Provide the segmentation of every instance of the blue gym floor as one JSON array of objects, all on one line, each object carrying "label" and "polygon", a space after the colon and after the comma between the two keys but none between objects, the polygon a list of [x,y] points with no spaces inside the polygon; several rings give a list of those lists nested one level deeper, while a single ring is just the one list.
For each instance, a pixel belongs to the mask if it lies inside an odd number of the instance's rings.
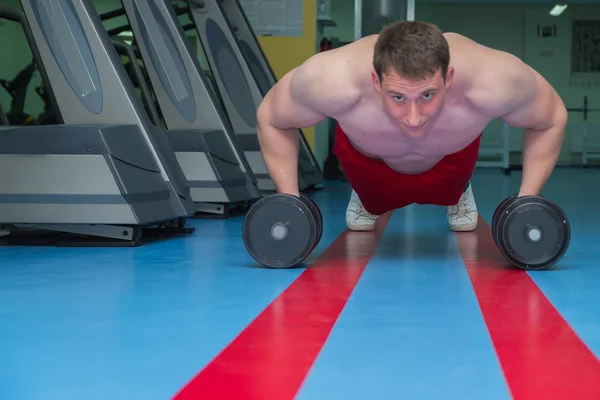
[{"label": "blue gym floor", "polygon": [[260,269],[246,251],[240,235],[243,216],[222,220],[192,220],[189,224],[197,228],[195,234],[134,248],[1,247],[0,252],[0,400],[249,399],[269,400],[465,399],[600,399],[600,301],[599,224],[600,170],[557,169],[543,192],[564,208],[572,224],[571,248],[557,266],[547,271],[530,272],[510,270],[490,244],[489,223],[499,201],[518,191],[521,173],[517,171],[508,176],[492,170],[477,170],[472,182],[482,221],[476,232],[455,234],[448,230],[444,207],[412,206],[381,218],[376,232],[345,232],[345,212],[350,190],[345,183],[331,183],[313,196],[324,214],[324,234],[305,267],[285,270]]}]

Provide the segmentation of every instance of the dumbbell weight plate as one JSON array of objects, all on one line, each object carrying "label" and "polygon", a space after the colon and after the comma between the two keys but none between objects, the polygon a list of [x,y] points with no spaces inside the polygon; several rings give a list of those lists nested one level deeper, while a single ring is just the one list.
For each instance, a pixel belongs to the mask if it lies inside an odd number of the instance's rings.
[{"label": "dumbbell weight plate", "polygon": [[498,245],[497,241],[497,237],[498,219],[501,214],[505,212],[506,206],[515,199],[517,198],[517,195],[513,195],[506,198],[498,205],[493,215],[491,229],[492,227],[492,235],[495,243]]},{"label": "dumbbell weight plate", "polygon": [[317,236],[317,223],[311,209],[298,197],[285,194],[277,194],[260,198],[248,211],[242,227],[243,240],[247,250],[254,259],[263,265],[272,268],[290,268],[300,263],[312,252]]},{"label": "dumbbell weight plate", "polygon": [[528,270],[539,270],[548,268],[560,260],[567,250],[570,240],[570,224],[564,211],[549,199],[539,196],[526,196],[515,199],[507,205],[502,213],[498,216],[497,229],[497,244],[500,251],[507,260],[517,267]]},{"label": "dumbbell weight plate", "polygon": [[323,229],[323,217],[321,212],[317,204],[309,197],[303,194],[300,194],[300,197],[311,210],[314,216],[317,223],[317,239],[314,244],[315,248],[321,240]]}]

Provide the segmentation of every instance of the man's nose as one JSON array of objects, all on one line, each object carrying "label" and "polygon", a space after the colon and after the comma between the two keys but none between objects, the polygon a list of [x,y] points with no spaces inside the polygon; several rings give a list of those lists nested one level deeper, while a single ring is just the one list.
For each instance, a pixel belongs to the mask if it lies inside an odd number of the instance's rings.
[{"label": "man's nose", "polygon": [[408,124],[412,126],[416,126],[420,125],[421,119],[421,114],[419,108],[417,104],[411,103],[409,107],[407,118]]}]

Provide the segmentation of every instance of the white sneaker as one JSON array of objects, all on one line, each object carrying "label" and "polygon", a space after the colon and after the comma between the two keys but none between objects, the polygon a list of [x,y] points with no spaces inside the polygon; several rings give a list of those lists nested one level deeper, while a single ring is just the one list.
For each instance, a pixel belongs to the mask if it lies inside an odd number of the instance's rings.
[{"label": "white sneaker", "polygon": [[472,186],[469,182],[469,187],[461,196],[457,205],[448,207],[447,208],[448,221],[450,230],[455,231],[471,231],[476,228],[478,219],[478,212],[472,189]]},{"label": "white sneaker", "polygon": [[363,206],[358,196],[353,189],[352,192],[346,213],[346,221],[348,229],[355,231],[371,231],[375,229],[375,224],[378,217],[366,211]]}]

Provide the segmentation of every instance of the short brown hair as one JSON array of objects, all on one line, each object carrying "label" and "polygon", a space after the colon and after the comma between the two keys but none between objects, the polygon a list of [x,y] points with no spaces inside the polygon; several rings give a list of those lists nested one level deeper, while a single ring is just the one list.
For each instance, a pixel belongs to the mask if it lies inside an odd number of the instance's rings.
[{"label": "short brown hair", "polygon": [[416,21],[398,21],[385,26],[381,31],[375,45],[373,61],[375,71],[381,80],[383,74],[391,69],[398,74],[409,79],[425,79],[434,75],[439,69],[445,79],[450,59],[449,46],[441,30],[434,24]]}]

